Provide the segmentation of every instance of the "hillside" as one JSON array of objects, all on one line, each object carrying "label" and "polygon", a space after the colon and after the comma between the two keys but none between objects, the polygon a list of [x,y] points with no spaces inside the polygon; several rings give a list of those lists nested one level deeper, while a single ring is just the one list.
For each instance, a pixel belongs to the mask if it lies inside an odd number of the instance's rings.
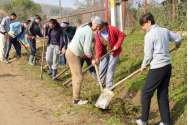
[{"label": "hillside", "polygon": [[[51,5],[41,4],[42,12],[46,14],[48,16],[60,16],[60,14],[59,7],[54,5]],[[70,15],[73,11],[73,9],[71,8],[62,7],[62,12],[63,16],[65,16]]]},{"label": "hillside", "polygon": [[[43,80],[38,80],[38,83],[32,83],[33,86],[40,84],[44,86],[42,90],[39,87],[38,90],[33,91],[33,96],[36,100],[45,95],[46,97],[51,99],[55,101],[54,106],[55,104],[56,110],[52,112],[51,111],[51,115],[60,119],[61,123],[66,124],[71,124],[71,121],[61,118],[65,115],[72,115],[76,118],[73,119],[74,123],[79,124],[93,125],[98,124],[114,124],[119,125],[123,124],[123,123],[127,125],[131,124],[131,118],[139,117],[141,112],[141,91],[145,81],[147,74],[148,70],[145,71],[138,74],[131,79],[125,82],[119,86],[114,90],[115,95],[112,100],[108,109],[106,110],[100,110],[95,107],[96,100],[97,100],[101,92],[99,87],[95,85],[97,80],[92,78],[88,71],[84,76],[84,81],[82,85],[81,96],[84,99],[89,99],[89,104],[85,106],[81,106],[77,107],[72,104],[72,88],[65,88],[61,85],[72,77],[69,70],[55,81],[52,81],[50,77],[46,75],[47,69],[43,74]],[[185,37],[181,47],[178,51],[171,52],[171,60],[173,68],[172,71],[172,75],[169,88],[169,94],[171,115],[171,119],[172,125],[184,125],[187,121],[187,42]],[[126,37],[122,46],[123,50],[120,56],[116,70],[114,80],[115,83],[127,76],[139,68],[142,62],[144,54],[143,52],[144,44],[144,32],[135,32],[131,35]],[[31,72],[31,76],[24,76],[23,78],[27,80],[38,79],[40,78],[40,63],[38,62],[36,67],[32,67],[27,64],[28,54],[24,52],[24,58],[27,58],[20,64],[20,72],[24,73],[24,72],[28,73]],[[160,115],[158,109],[156,97],[156,92],[152,100],[150,115],[150,119],[149,123],[152,124],[160,120]],[[59,66],[58,73],[64,70],[66,67]],[[37,56],[41,56],[41,48],[37,52]],[[170,48],[173,48],[174,43],[170,43]],[[53,88],[54,90],[49,91],[48,88]],[[77,120],[77,117],[82,117],[82,119]],[[53,108],[50,104],[48,108]],[[83,68],[86,68],[86,64],[85,64]]]}]

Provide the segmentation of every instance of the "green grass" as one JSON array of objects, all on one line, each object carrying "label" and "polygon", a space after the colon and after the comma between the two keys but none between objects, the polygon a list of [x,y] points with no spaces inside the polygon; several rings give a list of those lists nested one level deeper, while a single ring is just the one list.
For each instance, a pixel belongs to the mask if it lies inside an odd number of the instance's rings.
[{"label": "green grass", "polygon": [[[73,106],[72,101],[72,88],[65,88],[68,90],[66,91],[62,84],[63,83],[71,78],[70,69],[56,80],[54,81],[48,76],[45,74],[49,71],[46,68],[43,74],[43,80],[47,88],[56,88],[61,91],[58,91],[66,98],[62,98],[63,104],[62,102],[63,108],[60,110],[65,110],[65,109],[69,112],[77,112],[77,115],[86,114],[91,115],[98,116],[102,119],[100,124],[107,124],[111,125],[113,124],[120,125],[123,123],[131,124],[131,118],[138,117],[141,115],[141,111],[140,94],[142,90],[149,68],[147,70],[140,73],[136,75],[131,79],[123,83],[114,90],[115,95],[112,100],[107,110],[101,110],[95,107],[95,104],[101,92],[99,87],[95,85],[98,80],[92,78],[88,71],[84,76],[84,80],[82,85],[81,94],[81,98],[89,100],[89,104],[85,106],[81,106],[78,108]],[[169,88],[169,98],[173,105],[171,112],[171,122],[178,125],[183,124],[187,122],[187,42],[185,37],[181,47],[178,51],[171,52],[172,71],[172,75]],[[122,46],[122,50],[115,73],[114,80],[114,84],[135,71],[140,68],[144,55],[143,48],[144,50],[144,38],[145,34],[142,30],[142,32],[135,32],[131,35],[126,37]],[[157,100],[153,100],[151,106],[150,119],[150,123],[152,124],[160,120],[160,115],[158,111]],[[34,67],[28,66],[26,61],[24,65],[20,66],[21,70],[27,69],[37,74],[39,80],[40,68],[39,64],[41,63],[37,62],[38,65]],[[58,71],[59,72],[63,71],[66,67],[59,66]],[[37,50],[37,55],[40,56],[42,51],[41,49]],[[52,115],[56,116],[62,115],[59,111]],[[174,43],[170,43],[170,49],[174,47]],[[54,95],[48,95],[49,98],[55,98]],[[28,54],[24,53],[24,56],[28,57]],[[87,67],[84,63],[83,69]],[[156,92],[154,95],[154,99],[156,99]],[[89,124],[94,124],[93,122]],[[84,121],[79,122],[85,122]]]}]

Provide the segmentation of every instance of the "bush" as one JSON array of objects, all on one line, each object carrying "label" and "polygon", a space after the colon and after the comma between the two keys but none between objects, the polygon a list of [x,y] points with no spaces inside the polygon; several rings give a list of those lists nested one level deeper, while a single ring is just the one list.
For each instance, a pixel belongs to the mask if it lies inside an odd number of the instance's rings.
[{"label": "bush", "polygon": [[[177,2],[175,5],[175,12],[174,21],[172,21],[172,5],[171,3],[166,1],[163,5],[158,3],[152,2],[151,3],[147,5],[147,9],[146,10],[147,12],[151,12],[154,16],[156,24],[157,24],[161,27],[167,28],[168,29],[172,31],[186,31],[187,29],[187,2],[182,2],[178,4]],[[130,22],[134,24],[133,26],[134,30],[141,30],[141,26],[139,24],[139,19],[142,14],[143,14],[143,10],[144,6],[143,4],[138,4],[138,9],[136,9],[136,12],[133,12],[133,11],[131,12],[136,14],[132,14],[134,18],[134,22]],[[133,10],[135,11],[135,9]]]}]

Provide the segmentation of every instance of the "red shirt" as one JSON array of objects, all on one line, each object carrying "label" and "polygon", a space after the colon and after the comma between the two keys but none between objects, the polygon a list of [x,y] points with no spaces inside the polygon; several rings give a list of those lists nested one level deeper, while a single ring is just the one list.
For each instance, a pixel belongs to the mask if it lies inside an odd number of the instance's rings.
[{"label": "red shirt", "polygon": [[[123,32],[120,31],[120,30],[113,26],[107,25],[109,26],[106,26],[108,30],[108,33],[109,41],[113,50],[114,46],[117,48],[119,48],[114,52],[113,57],[117,57],[121,52],[122,51],[121,44],[123,43],[124,39],[125,36]],[[102,55],[102,48],[103,46],[100,40],[99,39],[98,33],[97,32],[99,31],[97,31],[95,36],[96,42],[96,59],[100,59]]]}]

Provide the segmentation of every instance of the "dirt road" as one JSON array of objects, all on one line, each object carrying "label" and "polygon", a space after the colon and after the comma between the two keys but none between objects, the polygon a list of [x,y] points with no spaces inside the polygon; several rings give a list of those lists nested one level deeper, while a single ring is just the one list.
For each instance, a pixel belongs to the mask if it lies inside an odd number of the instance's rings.
[{"label": "dirt road", "polygon": [[[12,63],[6,64],[0,61],[0,125],[57,125],[59,124],[64,125],[68,125],[87,124],[97,117],[93,116],[86,116],[81,119],[80,120],[80,116],[84,116],[83,114],[79,114],[79,112],[75,112],[67,111],[64,104],[68,105],[67,104],[69,101],[71,105],[72,103],[71,97],[65,97],[69,100],[62,101],[63,95],[55,88],[50,88],[45,86],[45,83],[40,80],[37,76],[32,74],[32,71],[28,71],[27,69],[20,69],[20,66],[23,65],[22,60],[16,62],[15,59],[12,59]],[[62,113],[58,116],[59,111]],[[28,64],[23,64],[26,65]]]},{"label": "dirt road", "polygon": [[0,125],[46,125],[57,124],[53,122],[57,120],[57,119],[51,116],[47,117],[43,116],[44,111],[45,111],[43,107],[42,107],[35,102],[38,100],[35,100],[28,96],[28,87],[30,87],[28,84],[29,81],[26,82],[22,77],[22,76],[19,72],[18,62],[14,62],[10,64],[5,64],[1,62],[0,65]]}]

